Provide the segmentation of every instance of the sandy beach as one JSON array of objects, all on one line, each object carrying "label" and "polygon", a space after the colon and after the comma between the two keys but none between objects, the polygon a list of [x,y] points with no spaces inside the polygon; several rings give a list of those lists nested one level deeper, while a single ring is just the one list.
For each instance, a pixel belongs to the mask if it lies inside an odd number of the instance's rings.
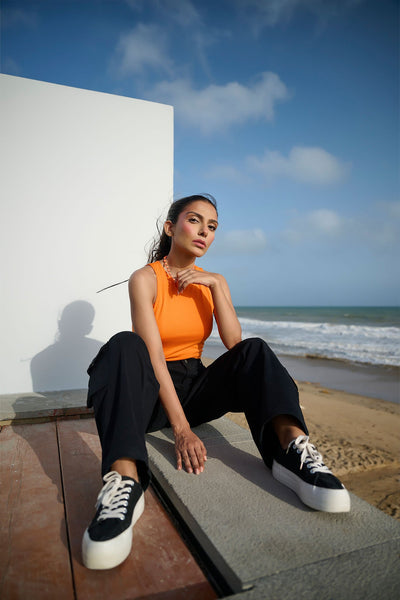
[{"label": "sandy beach", "polygon": [[[322,454],[326,463],[333,472],[338,475],[349,490],[394,518],[400,520],[400,406],[394,403],[326,388],[317,384],[297,382],[300,394],[300,401],[309,430],[311,440]],[[241,426],[247,428],[247,423],[243,413],[228,413],[228,417]]]}]

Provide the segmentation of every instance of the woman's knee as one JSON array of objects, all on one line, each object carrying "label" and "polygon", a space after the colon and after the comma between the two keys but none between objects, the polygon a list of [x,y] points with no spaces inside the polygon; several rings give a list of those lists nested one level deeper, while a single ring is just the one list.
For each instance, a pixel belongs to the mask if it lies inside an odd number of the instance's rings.
[{"label": "woman's knee", "polygon": [[110,338],[108,345],[110,356],[119,357],[118,359],[125,357],[129,362],[138,358],[142,360],[149,364],[150,359],[146,345],[142,338],[136,333],[128,331],[124,331],[116,334]]},{"label": "woman's knee", "polygon": [[118,347],[122,349],[129,348],[146,348],[145,344],[143,340],[139,335],[134,332],[130,331],[122,331],[112,336],[109,341],[109,345],[113,347]]},{"label": "woman's knee", "polygon": [[251,337],[253,338],[248,338],[244,340],[240,343],[245,350],[254,352],[258,353],[263,352],[271,353],[272,351],[268,345],[262,338],[258,337]]},{"label": "woman's knee", "polygon": [[246,365],[258,363],[263,364],[275,364],[278,360],[274,352],[262,338],[257,337],[247,338],[238,344],[241,346],[240,351]]}]

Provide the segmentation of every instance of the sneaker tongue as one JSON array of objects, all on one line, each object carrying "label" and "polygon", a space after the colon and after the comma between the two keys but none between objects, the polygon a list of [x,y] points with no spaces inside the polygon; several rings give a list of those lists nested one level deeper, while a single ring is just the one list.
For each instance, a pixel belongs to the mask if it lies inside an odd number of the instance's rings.
[{"label": "sneaker tongue", "polygon": [[135,483],[137,483],[134,478],[127,476],[122,475],[121,477],[122,481],[131,481]]}]

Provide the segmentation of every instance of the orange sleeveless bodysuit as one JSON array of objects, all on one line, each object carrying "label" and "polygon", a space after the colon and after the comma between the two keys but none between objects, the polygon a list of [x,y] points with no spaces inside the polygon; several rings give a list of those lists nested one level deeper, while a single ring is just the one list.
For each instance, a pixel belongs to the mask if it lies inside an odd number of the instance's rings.
[{"label": "orange sleeveless bodysuit", "polygon": [[[178,294],[175,280],[169,277],[165,271],[161,262],[157,261],[149,264],[155,272],[157,279],[157,295],[153,307],[154,312],[161,338],[165,357],[167,361],[181,360],[191,358],[201,358],[204,343],[212,331],[213,319],[213,303],[211,291],[208,287],[196,284],[190,284],[182,293]],[[196,266],[195,270],[203,270]]]}]

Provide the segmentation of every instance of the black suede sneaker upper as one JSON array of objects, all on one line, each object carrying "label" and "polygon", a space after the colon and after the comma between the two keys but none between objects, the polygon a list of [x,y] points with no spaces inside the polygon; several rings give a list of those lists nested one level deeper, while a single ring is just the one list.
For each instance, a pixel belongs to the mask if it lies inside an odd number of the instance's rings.
[{"label": "black suede sneaker upper", "polygon": [[290,443],[287,450],[283,450],[278,443],[274,457],[275,461],[302,479],[306,483],[323,488],[336,489],[343,489],[344,487],[338,478],[336,478],[324,463],[321,455],[309,441],[309,437],[304,435],[299,437]]},{"label": "black suede sneaker upper", "polygon": [[97,509],[96,515],[88,528],[89,537],[94,541],[104,541],[109,540],[119,535],[131,525],[133,512],[136,505],[143,492],[142,488],[139,483],[128,477],[120,475],[115,471],[105,474],[104,479],[105,484],[99,494],[96,505]]}]

